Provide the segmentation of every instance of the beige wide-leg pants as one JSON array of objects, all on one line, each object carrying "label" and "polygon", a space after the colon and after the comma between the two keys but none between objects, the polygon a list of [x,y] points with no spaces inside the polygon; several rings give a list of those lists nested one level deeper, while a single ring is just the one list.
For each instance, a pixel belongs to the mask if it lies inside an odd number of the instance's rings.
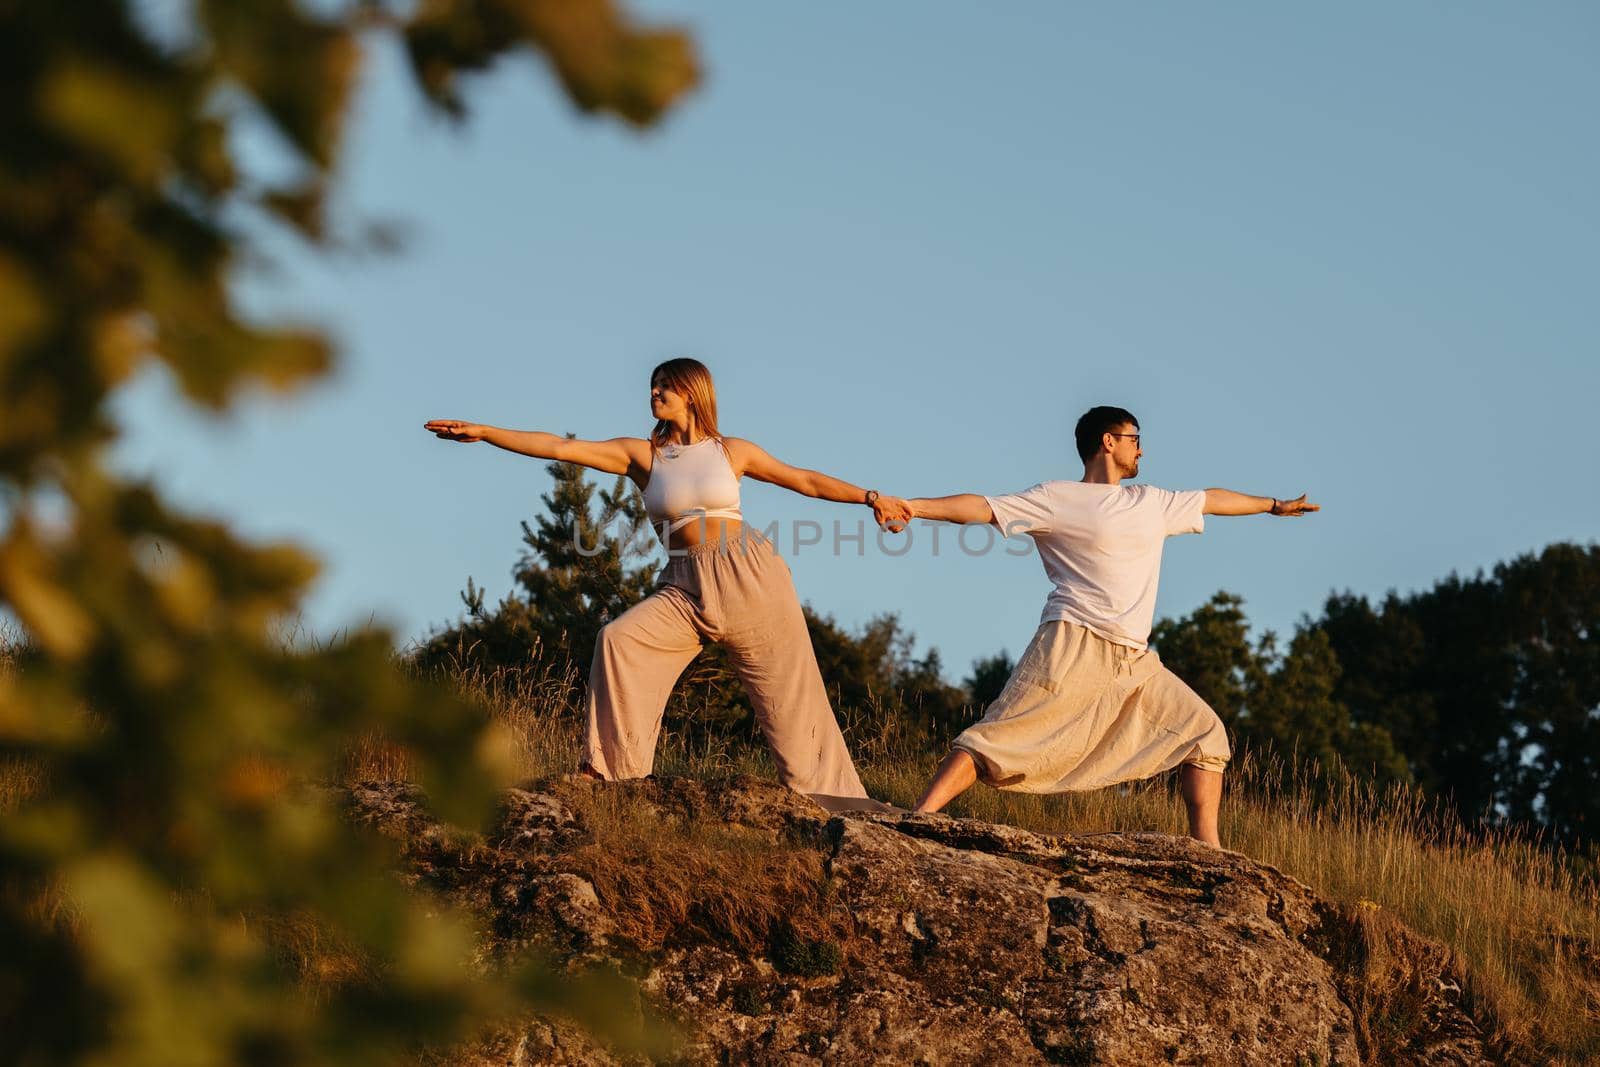
[{"label": "beige wide-leg pants", "polygon": [[582,762],[606,779],[638,778],[650,774],[665,706],[675,682],[706,641],[720,641],[728,651],[746,689],[784,785],[833,810],[885,807],[867,798],[830,705],[788,567],[766,539],[747,531],[742,538],[702,545],[672,556],[662,573],[656,591],[603,628],[596,643],[587,700],[588,726]]},{"label": "beige wide-leg pants", "polygon": [[1184,763],[1222,772],[1232,755],[1225,728],[1214,711],[1184,682],[1163,666],[1155,650],[1131,648],[1108,640],[1083,627],[1063,620],[1042,623],[1004,688],[982,719],[959,735],[952,744],[972,755],[985,782],[1002,789],[1033,793],[1089,790],[1155,775]]}]

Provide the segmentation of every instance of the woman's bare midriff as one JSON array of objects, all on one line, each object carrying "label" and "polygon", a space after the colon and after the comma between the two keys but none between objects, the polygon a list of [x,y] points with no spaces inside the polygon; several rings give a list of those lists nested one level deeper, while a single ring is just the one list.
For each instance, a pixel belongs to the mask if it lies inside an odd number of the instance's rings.
[{"label": "woman's bare midriff", "polygon": [[739,540],[743,535],[743,523],[736,519],[716,518],[703,518],[690,523],[670,534],[668,544],[670,549],[688,549],[705,543],[732,542]]}]

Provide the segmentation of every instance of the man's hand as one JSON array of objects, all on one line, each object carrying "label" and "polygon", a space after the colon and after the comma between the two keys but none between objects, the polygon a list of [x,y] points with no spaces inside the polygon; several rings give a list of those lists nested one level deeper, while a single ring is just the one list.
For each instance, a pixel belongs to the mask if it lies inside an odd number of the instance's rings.
[{"label": "man's hand", "polygon": [[425,423],[425,429],[433,433],[441,439],[463,442],[477,442],[483,440],[488,427],[458,420],[444,419],[435,419]]},{"label": "man's hand", "polygon": [[1290,500],[1251,495],[1220,488],[1210,488],[1205,491],[1204,513],[1208,515],[1238,516],[1255,515],[1266,513],[1282,516],[1297,516],[1320,510],[1320,506],[1307,502],[1306,495]]},{"label": "man's hand", "polygon": [[872,506],[875,519],[880,527],[894,533],[902,532],[913,518],[913,512],[909,503],[902,498],[880,494]]},{"label": "man's hand", "polygon": [[1298,516],[1308,513],[1320,511],[1320,505],[1307,502],[1307,494],[1302,494],[1300,497],[1288,500],[1274,499],[1270,514],[1277,516],[1289,517]]}]

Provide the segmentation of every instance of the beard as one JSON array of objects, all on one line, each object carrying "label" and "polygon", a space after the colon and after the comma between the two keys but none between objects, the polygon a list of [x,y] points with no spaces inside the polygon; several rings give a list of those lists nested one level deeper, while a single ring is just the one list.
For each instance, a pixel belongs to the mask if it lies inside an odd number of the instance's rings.
[{"label": "beard", "polygon": [[1136,458],[1130,466],[1123,465],[1120,469],[1122,478],[1127,479],[1131,479],[1137,477],[1139,470],[1139,462]]}]

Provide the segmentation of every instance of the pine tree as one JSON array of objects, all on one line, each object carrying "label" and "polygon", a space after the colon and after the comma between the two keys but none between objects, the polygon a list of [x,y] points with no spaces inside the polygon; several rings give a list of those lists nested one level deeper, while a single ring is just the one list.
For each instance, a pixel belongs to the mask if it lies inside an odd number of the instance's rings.
[{"label": "pine tree", "polygon": [[556,485],[541,498],[547,512],[522,525],[524,551],[512,573],[532,614],[534,630],[544,647],[587,666],[600,628],[644,598],[654,585],[656,544],[639,492],[624,476],[618,476],[609,490],[599,490],[599,512],[594,511],[595,486],[577,464],[554,462],[547,467]]},{"label": "pine tree", "polygon": [[433,635],[414,656],[414,662],[426,671],[474,666],[490,673],[498,669],[549,668],[579,680],[586,678],[599,629],[647,596],[653,586],[658,545],[637,490],[620,475],[608,490],[598,490],[578,464],[554,462],[545,467],[555,481],[552,490],[540,497],[546,512],[521,524],[523,549],[512,572],[517,588],[492,610],[485,609],[483,591],[469,576],[462,600],[468,613],[461,622]]}]

